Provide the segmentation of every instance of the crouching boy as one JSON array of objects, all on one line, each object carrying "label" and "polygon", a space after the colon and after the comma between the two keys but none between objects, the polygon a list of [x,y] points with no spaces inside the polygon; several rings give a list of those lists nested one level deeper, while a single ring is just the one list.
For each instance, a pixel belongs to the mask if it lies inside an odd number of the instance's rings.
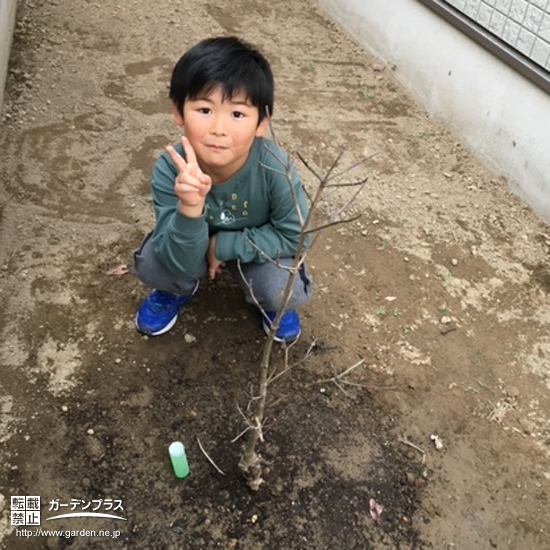
[{"label": "crouching boy", "polygon": [[[184,54],[173,70],[169,92],[175,124],[183,130],[181,142],[160,155],[153,168],[151,186],[156,221],[154,229],[134,254],[134,271],[142,282],[152,289],[139,308],[135,320],[137,330],[153,337],[165,333],[175,324],[180,310],[193,296],[202,277],[214,278],[226,267],[243,291],[248,302],[254,303],[251,293],[272,322],[279,307],[289,273],[275,264],[291,266],[296,250],[300,229],[298,207],[304,220],[307,214],[307,201],[297,174],[292,169],[290,185],[279,160],[282,154],[271,141],[263,137],[273,108],[274,83],[270,64],[255,48],[233,37],[204,39]],[[300,335],[300,323],[296,308],[309,298],[311,283],[304,265],[295,280],[290,299],[276,334],[277,341],[293,341]],[[270,330],[269,321],[262,315],[264,330]],[[246,282],[236,266],[239,260]]]}]

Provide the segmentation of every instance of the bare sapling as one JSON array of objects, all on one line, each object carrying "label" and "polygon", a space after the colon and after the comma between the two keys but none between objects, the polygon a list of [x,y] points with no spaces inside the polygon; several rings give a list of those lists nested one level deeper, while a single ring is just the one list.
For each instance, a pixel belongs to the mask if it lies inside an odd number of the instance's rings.
[{"label": "bare sapling", "polygon": [[[284,344],[284,363],[282,368],[272,367],[272,354],[275,335],[281,318],[286,309],[290,299],[294,282],[301,268],[322,231],[332,226],[349,223],[359,218],[361,214],[345,217],[344,215],[366,184],[367,178],[354,182],[339,183],[343,176],[376,154],[371,155],[339,172],[336,171],[344,153],[340,153],[324,174],[317,171],[299,153],[295,154],[315,180],[312,193],[304,187],[309,203],[309,210],[305,218],[301,211],[292,186],[290,159],[282,154],[277,140],[273,137],[277,153],[272,153],[281,169],[264,166],[264,168],[282,174],[287,179],[300,225],[300,232],[292,265],[284,266],[276,259],[269,258],[262,250],[256,249],[266,260],[274,263],[281,269],[287,270],[289,274],[288,280],[283,292],[281,304],[272,323],[268,323],[270,329],[262,349],[257,387],[253,389],[246,415],[241,409],[239,409],[246,422],[246,428],[234,441],[246,434],[244,448],[239,461],[239,468],[245,478],[250,489],[257,491],[264,481],[262,461],[257,451],[258,443],[264,442],[263,429],[268,401],[268,387],[277,379],[303,360],[290,365],[289,352],[294,343]],[[354,190],[342,203],[328,211],[326,207],[326,200],[331,192],[346,187]],[[254,296],[251,285],[247,283],[252,299],[265,318],[270,320]],[[318,219],[321,211],[326,211],[325,222],[315,226],[314,220]],[[306,359],[311,354],[314,347],[314,342],[306,352]],[[250,240],[249,245],[257,248]],[[241,277],[246,280],[241,270]],[[270,133],[274,136],[272,127]]]}]

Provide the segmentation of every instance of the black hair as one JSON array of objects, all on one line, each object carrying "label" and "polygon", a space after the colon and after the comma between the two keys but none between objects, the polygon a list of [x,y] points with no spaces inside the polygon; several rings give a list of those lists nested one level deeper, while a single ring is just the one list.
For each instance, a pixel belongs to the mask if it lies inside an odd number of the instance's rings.
[{"label": "black hair", "polygon": [[187,99],[196,99],[201,93],[208,93],[216,87],[221,86],[223,100],[230,99],[240,92],[244,92],[251,103],[259,109],[259,122],[273,113],[274,81],[272,71],[268,61],[255,47],[235,37],[219,37],[202,40],[183,55],[173,69],[170,84],[169,97],[182,115],[184,103]]}]

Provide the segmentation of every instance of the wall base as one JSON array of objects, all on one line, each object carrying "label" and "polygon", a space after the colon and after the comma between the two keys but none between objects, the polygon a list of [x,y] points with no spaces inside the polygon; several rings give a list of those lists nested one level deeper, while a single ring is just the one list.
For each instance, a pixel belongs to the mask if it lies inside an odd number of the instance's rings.
[{"label": "wall base", "polygon": [[4,96],[5,85],[7,76],[10,51],[15,23],[16,8],[17,0],[0,0],[0,109],[2,108]]},{"label": "wall base", "polygon": [[395,76],[400,82],[430,113],[443,121],[447,127],[493,170],[507,179],[511,188],[525,200],[540,216],[550,223],[550,96],[457,30],[419,2],[408,0],[317,0],[318,4],[365,48],[391,65],[396,65]]}]

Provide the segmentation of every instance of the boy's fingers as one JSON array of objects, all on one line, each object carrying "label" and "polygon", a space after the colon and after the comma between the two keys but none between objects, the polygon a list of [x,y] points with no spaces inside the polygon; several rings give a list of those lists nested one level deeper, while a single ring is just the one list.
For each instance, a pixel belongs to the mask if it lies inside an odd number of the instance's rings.
[{"label": "boy's fingers", "polygon": [[209,188],[209,184],[202,181],[201,179],[194,177],[187,172],[183,172],[176,179],[176,184],[180,186],[186,186],[194,189],[197,191],[207,191]]},{"label": "boy's fingers", "polygon": [[186,162],[180,154],[171,146],[166,146],[166,150],[172,161],[175,165],[179,172],[187,171],[188,167]]},{"label": "boy's fingers", "polygon": [[209,186],[211,183],[211,177],[203,173],[199,176],[199,181],[206,186]]},{"label": "boy's fingers", "polygon": [[175,193],[180,197],[187,194],[196,194],[204,198],[205,194],[204,189],[195,187],[196,186],[190,186],[186,184],[177,184],[175,189]]},{"label": "boy's fingers", "polygon": [[198,165],[197,159],[194,150],[189,141],[185,136],[182,136],[182,145],[185,152],[186,159],[189,164],[191,164]]}]

